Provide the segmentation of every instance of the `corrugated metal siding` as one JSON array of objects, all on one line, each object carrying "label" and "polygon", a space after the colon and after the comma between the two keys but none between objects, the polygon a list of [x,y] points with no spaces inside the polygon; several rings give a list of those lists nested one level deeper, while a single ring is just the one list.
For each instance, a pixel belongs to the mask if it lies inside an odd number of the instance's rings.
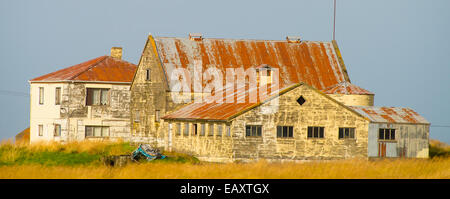
[{"label": "corrugated metal siding", "polygon": [[331,42],[322,42],[304,41],[300,43],[289,43],[285,41],[253,40],[211,39],[204,39],[200,41],[193,41],[186,38],[175,38],[157,37],[155,40],[160,57],[167,75],[170,77],[171,72],[176,68],[189,68],[193,72],[193,65],[195,61],[201,61],[204,72],[209,67],[213,66],[220,70],[225,77],[226,68],[244,68],[244,70],[264,64],[279,69],[280,77],[280,87],[284,87],[295,83],[304,82],[320,90],[327,88],[345,80],[343,71],[338,62],[337,55]]},{"label": "corrugated metal siding", "polygon": [[[194,102],[185,106],[174,112],[163,117],[163,119],[190,119],[197,120],[195,119],[208,120],[226,120],[238,113],[239,113],[268,99],[272,96],[275,96],[281,94],[290,89],[301,84],[295,84],[283,89],[279,89],[275,86],[269,87],[267,95],[260,97],[259,94],[259,88],[249,88],[248,92],[242,92],[238,89],[230,94],[226,93],[226,89],[216,92],[215,96],[216,95],[220,96],[224,96],[223,103],[211,102],[206,102],[198,103]],[[252,95],[256,96],[256,102],[249,102],[248,96],[252,96]],[[235,99],[233,103],[227,103],[227,98]],[[242,103],[239,102],[242,100]]]},{"label": "corrugated metal siding", "polygon": [[351,106],[349,107],[368,118],[373,122],[390,123],[401,123],[424,124],[429,124],[429,122],[423,117],[413,110],[409,108],[389,107],[383,107],[363,106]]},{"label": "corrugated metal siding", "polygon": [[134,74],[137,68],[134,64],[108,56],[102,56],[67,68],[65,68],[30,80],[30,82],[62,81],[70,80],[77,81],[94,81],[117,82],[132,82]]},{"label": "corrugated metal siding", "polygon": [[377,157],[378,155],[378,128],[379,128],[378,124],[371,123],[369,124],[368,137],[368,157]]}]

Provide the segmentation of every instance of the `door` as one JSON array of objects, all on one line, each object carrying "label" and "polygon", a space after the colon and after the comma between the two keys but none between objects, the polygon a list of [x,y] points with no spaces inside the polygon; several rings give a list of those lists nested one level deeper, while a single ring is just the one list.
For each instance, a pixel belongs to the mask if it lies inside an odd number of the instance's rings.
[{"label": "door", "polygon": [[378,145],[378,157],[386,157],[386,143],[384,142],[379,142]]}]

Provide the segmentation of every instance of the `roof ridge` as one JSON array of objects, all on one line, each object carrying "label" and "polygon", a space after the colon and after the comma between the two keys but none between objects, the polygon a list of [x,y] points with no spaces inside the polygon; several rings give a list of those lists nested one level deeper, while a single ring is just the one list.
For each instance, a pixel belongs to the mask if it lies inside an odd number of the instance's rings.
[{"label": "roof ridge", "polygon": [[82,71],[77,74],[76,74],[68,79],[71,80],[72,80],[79,76],[83,73],[87,71],[96,66],[103,61],[109,56],[105,55],[103,56],[104,58],[98,61],[94,64],[93,64],[87,68],[88,69]]},{"label": "roof ridge", "polygon": [[[285,39],[275,40],[277,39],[253,39],[235,38],[207,38],[204,37],[201,39],[206,40],[233,40],[250,41],[264,41],[281,42],[287,42],[287,40]],[[156,36],[153,38],[158,39],[171,39],[169,38],[176,39],[184,39],[189,40],[189,38],[187,37],[178,37],[160,36]],[[330,43],[333,41],[322,41],[304,40],[300,40],[303,42],[326,42]]]}]

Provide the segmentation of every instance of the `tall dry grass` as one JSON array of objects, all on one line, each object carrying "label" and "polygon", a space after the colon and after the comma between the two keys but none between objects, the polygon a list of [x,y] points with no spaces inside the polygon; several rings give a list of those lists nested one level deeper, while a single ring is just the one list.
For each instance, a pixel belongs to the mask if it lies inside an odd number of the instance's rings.
[{"label": "tall dry grass", "polygon": [[135,179],[139,178],[150,179],[202,179],[206,178],[231,179],[346,179],[350,178],[365,179],[434,179],[439,178],[450,179],[450,158],[444,156],[430,159],[403,159],[370,161],[363,159],[320,162],[290,163],[269,163],[263,160],[256,163],[245,164],[241,163],[217,164],[211,163],[194,163],[190,161],[184,162],[177,159],[188,160],[189,156],[183,157],[179,154],[165,154],[176,156],[172,161],[156,161],[148,163],[130,164],[124,167],[108,167],[101,164],[71,164],[64,166],[59,165],[49,166],[41,163],[30,161],[26,164],[18,164],[16,160],[24,157],[23,152],[32,156],[44,152],[63,152],[67,154],[90,153],[99,158],[99,154],[106,155],[118,155],[128,151],[133,147],[126,143],[94,142],[85,141],[62,144],[53,142],[40,143],[29,145],[18,145],[10,143],[0,143],[0,162],[12,163],[0,165],[0,179],[27,179],[31,178],[44,179],[96,179],[100,178],[113,179]]},{"label": "tall dry grass", "polygon": [[96,179],[100,178],[105,179],[209,179],[213,178],[220,179],[352,179],[431,179],[450,179],[450,158],[436,158],[431,160],[423,159],[370,161],[364,160],[348,160],[324,162],[292,163],[269,163],[264,161],[260,161],[256,163],[244,164],[235,163],[225,164],[204,163],[196,164],[166,163],[161,162],[157,163],[131,164],[124,167],[114,168],[103,166],[86,166],[66,167],[60,166],[48,167],[36,165],[8,166],[0,167],[0,178],[26,178],[51,179],[55,178],[60,179]]},{"label": "tall dry grass", "polygon": [[8,140],[0,143],[0,150],[8,151],[9,150],[13,152],[16,151],[25,150],[31,153],[48,152],[55,152],[78,153],[101,154],[114,155],[118,155],[123,154],[123,145],[127,143],[120,140],[114,142],[102,141],[76,141],[65,143],[56,142],[50,141],[36,142],[31,144],[25,143],[14,143]]}]

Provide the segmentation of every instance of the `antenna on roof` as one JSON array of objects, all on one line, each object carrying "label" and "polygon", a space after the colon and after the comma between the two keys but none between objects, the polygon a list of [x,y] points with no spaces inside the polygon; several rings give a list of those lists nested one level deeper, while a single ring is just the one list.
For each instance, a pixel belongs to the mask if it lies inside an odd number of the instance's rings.
[{"label": "antenna on roof", "polygon": [[333,40],[335,40],[335,36],[336,22],[336,0],[334,0],[334,12],[333,27]]}]

